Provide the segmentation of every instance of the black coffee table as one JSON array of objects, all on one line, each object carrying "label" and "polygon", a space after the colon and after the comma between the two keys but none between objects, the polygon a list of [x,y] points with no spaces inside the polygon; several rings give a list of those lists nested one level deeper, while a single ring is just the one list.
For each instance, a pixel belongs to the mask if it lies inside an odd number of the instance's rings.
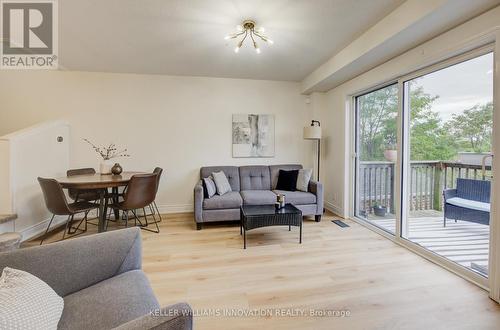
[{"label": "black coffee table", "polygon": [[242,234],[244,238],[244,249],[246,249],[246,231],[257,228],[269,226],[289,226],[289,231],[291,230],[291,226],[296,226],[300,227],[299,243],[302,244],[302,212],[293,205],[291,204],[286,204],[284,208],[278,209],[273,205],[247,205],[241,206],[240,219],[240,235]]}]

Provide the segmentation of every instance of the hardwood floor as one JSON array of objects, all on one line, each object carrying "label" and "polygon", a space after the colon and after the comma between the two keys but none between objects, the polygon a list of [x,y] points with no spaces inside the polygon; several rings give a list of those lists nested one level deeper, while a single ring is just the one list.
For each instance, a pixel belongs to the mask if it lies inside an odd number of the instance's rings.
[{"label": "hardwood floor", "polygon": [[[160,235],[143,231],[143,267],[161,304],[166,305],[186,300],[195,310],[195,329],[500,329],[500,306],[489,299],[485,291],[449,272],[353,222],[347,221],[349,228],[342,228],[330,222],[332,215],[326,215],[320,224],[308,219],[304,222],[303,244],[298,245],[298,228],[270,227],[248,231],[248,249],[244,251],[238,225],[209,225],[197,232],[191,214],[164,215]],[[203,315],[210,310],[230,309],[273,314],[260,316],[222,317]],[[349,312],[349,317],[332,317],[310,316],[311,311],[344,310]],[[282,315],[296,311],[307,315]],[[95,232],[95,226],[89,226],[89,232]],[[289,307],[293,310],[276,310]]]}]

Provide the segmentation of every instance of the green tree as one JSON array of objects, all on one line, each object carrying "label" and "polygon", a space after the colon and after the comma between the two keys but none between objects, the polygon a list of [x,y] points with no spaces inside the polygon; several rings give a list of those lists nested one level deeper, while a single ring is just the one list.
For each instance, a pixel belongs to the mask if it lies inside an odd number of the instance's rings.
[{"label": "green tree", "polygon": [[493,102],[482,105],[476,105],[473,107],[465,110],[460,114],[453,114],[452,119],[447,122],[446,129],[454,135],[461,151],[478,152],[487,152],[491,151],[491,142],[493,119],[492,120],[493,110]]},{"label": "green tree", "polygon": [[410,128],[410,159],[418,161],[431,160],[450,160],[457,154],[455,141],[443,123],[437,112],[433,111],[432,106],[434,102],[440,96],[432,96],[424,92],[423,87],[412,84],[410,86],[410,107],[411,111]]},{"label": "green tree", "polygon": [[392,85],[361,96],[357,98],[359,112],[359,138],[360,156],[362,161],[383,160],[383,151],[381,147],[384,143],[385,137],[389,136],[396,137],[396,129],[395,120],[397,116],[398,98],[397,99],[398,92],[397,85]]},{"label": "green tree", "polygon": [[[493,107],[492,102],[482,105],[477,105],[458,114],[454,114],[450,120],[444,122],[433,108],[433,104],[439,97],[425,93],[423,87],[414,82],[410,83],[409,105],[410,109],[410,157],[412,161],[441,160],[452,160],[456,158],[458,151],[486,152],[491,150],[492,119]],[[395,149],[397,137],[398,90],[396,85],[392,85],[361,96],[357,98],[359,112],[359,149],[361,161],[384,161],[384,149]]]},{"label": "green tree", "polygon": [[[362,161],[385,161],[383,153],[385,149],[395,149],[397,137],[397,128],[398,90],[396,85],[392,85],[358,97],[360,133],[359,137],[360,147],[360,156]],[[444,160],[451,159],[456,153],[454,141],[446,129],[437,113],[432,110],[432,105],[438,97],[425,93],[422,87],[411,84],[410,89],[411,129],[410,133],[411,141],[411,160],[433,160],[440,159]]]}]

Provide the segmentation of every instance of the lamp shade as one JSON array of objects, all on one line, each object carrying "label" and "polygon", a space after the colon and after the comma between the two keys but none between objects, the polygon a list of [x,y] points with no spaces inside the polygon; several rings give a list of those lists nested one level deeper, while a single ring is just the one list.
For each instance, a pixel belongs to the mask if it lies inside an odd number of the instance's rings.
[{"label": "lamp shade", "polygon": [[304,139],[317,140],[321,139],[322,131],[320,126],[305,126],[303,132],[303,137]]}]

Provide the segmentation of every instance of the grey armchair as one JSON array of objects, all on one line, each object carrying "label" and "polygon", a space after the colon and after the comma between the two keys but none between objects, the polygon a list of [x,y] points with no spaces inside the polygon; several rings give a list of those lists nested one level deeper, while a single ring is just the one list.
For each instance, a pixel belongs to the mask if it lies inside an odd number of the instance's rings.
[{"label": "grey armchair", "polygon": [[182,329],[192,329],[192,312],[190,306],[184,303],[173,305],[161,309],[147,278],[141,269],[142,261],[141,236],[139,228],[129,228],[35,247],[0,253],[0,272],[6,266],[26,271],[45,281],[58,294],[64,298],[64,310],[58,325],[59,329]]}]

